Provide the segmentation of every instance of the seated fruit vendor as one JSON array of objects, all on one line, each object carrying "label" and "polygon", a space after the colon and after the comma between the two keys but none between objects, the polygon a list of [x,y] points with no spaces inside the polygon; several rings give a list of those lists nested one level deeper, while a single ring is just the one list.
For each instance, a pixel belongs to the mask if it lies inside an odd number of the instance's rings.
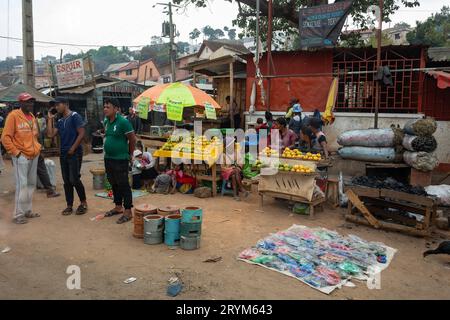
[{"label": "seated fruit vendor", "polygon": [[226,184],[231,184],[231,186],[233,190],[233,195],[235,200],[237,201],[241,201],[240,196],[239,198],[239,194],[241,191],[246,199],[249,195],[249,192],[244,189],[244,184],[243,186],[242,180],[244,177],[242,170],[242,168],[237,165],[233,165],[229,166],[223,166],[221,176],[222,174],[222,179],[223,179],[229,183]]},{"label": "seated fruit vendor", "polygon": [[144,153],[140,150],[135,150],[134,155],[132,170],[133,182],[133,189],[140,189],[143,184],[146,190],[150,189],[150,181],[156,178],[158,174],[155,168],[155,161],[151,154],[147,152]]},{"label": "seated fruit vendor", "polygon": [[321,128],[322,124],[320,120],[316,118],[312,118],[310,122],[310,126],[311,130],[315,137],[315,140],[312,146],[312,151],[315,152],[322,152],[327,160],[329,157],[329,153],[327,144],[327,140],[325,135],[320,128]]},{"label": "seated fruit vendor", "polygon": [[176,178],[174,174],[170,175],[166,173],[165,173],[158,175],[158,176],[155,180],[154,184],[152,188],[152,192],[160,194],[170,194],[168,193],[174,194],[176,191]]},{"label": "seated fruit vendor", "polygon": [[305,152],[311,152],[315,140],[315,136],[309,126],[304,125],[301,129],[300,134],[300,148],[299,146],[300,151]]},{"label": "seated fruit vendor", "polygon": [[279,118],[276,120],[276,124],[277,128],[280,132],[281,147],[281,151],[282,151],[287,148],[293,149],[295,146],[296,142],[298,138],[296,134],[292,130],[287,128],[287,123],[285,118]]}]

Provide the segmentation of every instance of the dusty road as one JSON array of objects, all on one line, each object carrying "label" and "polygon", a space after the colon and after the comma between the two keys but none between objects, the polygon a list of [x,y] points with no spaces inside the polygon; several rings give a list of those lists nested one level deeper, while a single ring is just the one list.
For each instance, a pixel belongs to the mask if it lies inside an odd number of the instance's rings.
[{"label": "dusty road", "polygon": [[[34,211],[40,213],[43,217],[23,226],[16,226],[11,223],[15,185],[8,160],[7,170],[0,175],[0,249],[8,246],[13,249],[7,254],[0,254],[0,299],[166,299],[167,280],[175,274],[179,275],[185,284],[185,289],[177,299],[355,299],[450,299],[450,281],[449,256],[422,258],[422,253],[431,241],[347,224],[343,220],[342,211],[329,209],[317,214],[316,220],[293,215],[280,203],[268,201],[262,213],[256,192],[248,200],[238,203],[228,197],[202,200],[191,196],[179,195],[171,196],[153,195],[135,200],[136,204],[149,203],[158,206],[173,204],[181,206],[198,205],[204,208],[204,231],[201,250],[190,252],[169,249],[165,246],[147,246],[132,237],[132,224],[118,226],[113,218],[91,223],[90,218],[111,209],[112,203],[108,200],[95,198],[92,189],[92,177],[88,169],[101,165],[99,156],[89,155],[83,165],[83,180],[87,189],[90,211],[85,217],[64,217],[59,213],[64,207],[64,197],[47,200],[45,193],[35,192]],[[327,296],[296,280],[266,269],[241,262],[235,258],[241,251],[273,232],[286,229],[295,223],[312,227],[322,226],[346,234],[352,233],[369,240],[382,242],[399,250],[390,267],[382,273],[381,290],[369,290],[365,283],[355,281],[356,288],[343,288]],[[81,291],[71,291],[66,288],[66,268],[74,264],[81,268]],[[205,259],[216,256],[224,257],[221,262],[213,264],[202,263]],[[126,285],[122,282],[129,277],[139,278],[134,284]],[[62,190],[58,163],[58,191]]]}]

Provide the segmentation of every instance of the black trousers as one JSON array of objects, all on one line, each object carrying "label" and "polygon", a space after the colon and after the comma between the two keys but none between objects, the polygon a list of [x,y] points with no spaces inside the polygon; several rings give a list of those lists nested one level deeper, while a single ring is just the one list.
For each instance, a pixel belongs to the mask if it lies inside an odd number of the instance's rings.
[{"label": "black trousers", "polygon": [[82,154],[75,154],[71,156],[65,154],[61,154],[60,161],[64,186],[66,200],[68,207],[72,207],[74,200],[74,187],[76,190],[78,195],[81,202],[86,201],[86,194],[84,186],[81,180],[81,176]]},{"label": "black trousers", "polygon": [[105,167],[108,180],[112,187],[114,198],[114,203],[118,206],[123,206],[126,210],[130,210],[133,206],[132,191],[129,182],[128,174],[129,170],[129,160],[123,160],[105,159]]},{"label": "black trousers", "polygon": [[51,190],[53,189],[47,170],[45,163],[45,161],[41,154],[40,156],[39,154],[37,170],[37,175],[42,184],[46,190]]}]

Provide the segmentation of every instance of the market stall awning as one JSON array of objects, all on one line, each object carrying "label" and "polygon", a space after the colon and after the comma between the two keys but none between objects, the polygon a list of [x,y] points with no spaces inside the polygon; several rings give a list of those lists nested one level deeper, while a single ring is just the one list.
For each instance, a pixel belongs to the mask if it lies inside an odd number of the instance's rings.
[{"label": "market stall awning", "polygon": [[443,89],[450,87],[450,73],[442,71],[429,71],[428,74],[432,76],[437,80],[437,84],[438,88]]},{"label": "market stall awning", "polygon": [[18,101],[17,98],[20,94],[25,92],[31,95],[38,102],[47,103],[53,100],[52,98],[48,96],[43,94],[34,88],[25,84],[15,84],[0,91],[0,102],[6,102],[13,103]]},{"label": "market stall awning", "polygon": [[239,73],[246,72],[246,61],[238,56],[233,56],[229,55],[211,60],[207,59],[193,62],[181,69],[183,69],[191,71],[213,77],[225,75],[229,76],[230,64],[233,64],[234,72]]},{"label": "market stall awning", "polygon": [[143,98],[147,98],[149,102],[153,102],[157,104],[167,104],[170,100],[177,101],[182,104],[183,107],[187,107],[204,106],[207,102],[216,109],[220,109],[221,108],[219,104],[205,92],[199,89],[183,83],[171,83],[169,84],[161,84],[149,89],[144,92],[133,101],[137,104],[139,104]]}]

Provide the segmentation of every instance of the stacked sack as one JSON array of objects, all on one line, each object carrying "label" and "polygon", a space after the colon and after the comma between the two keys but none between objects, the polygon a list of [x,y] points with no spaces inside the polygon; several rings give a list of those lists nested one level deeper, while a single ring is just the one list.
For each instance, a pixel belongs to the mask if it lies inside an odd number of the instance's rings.
[{"label": "stacked sack", "polygon": [[354,130],[345,132],[338,137],[338,143],[343,146],[338,152],[343,159],[349,159],[361,161],[376,162],[388,163],[397,162],[401,162],[403,159],[403,155],[401,146],[404,136],[403,131],[394,127],[389,129],[380,129]]},{"label": "stacked sack", "polygon": [[437,148],[437,144],[436,140],[433,136],[437,129],[437,122],[433,119],[427,118],[425,119],[418,119],[409,121],[404,128],[405,136],[402,144],[406,151],[404,152],[403,159],[405,163],[418,170],[426,172],[431,171],[439,165],[438,158],[434,152]]}]

